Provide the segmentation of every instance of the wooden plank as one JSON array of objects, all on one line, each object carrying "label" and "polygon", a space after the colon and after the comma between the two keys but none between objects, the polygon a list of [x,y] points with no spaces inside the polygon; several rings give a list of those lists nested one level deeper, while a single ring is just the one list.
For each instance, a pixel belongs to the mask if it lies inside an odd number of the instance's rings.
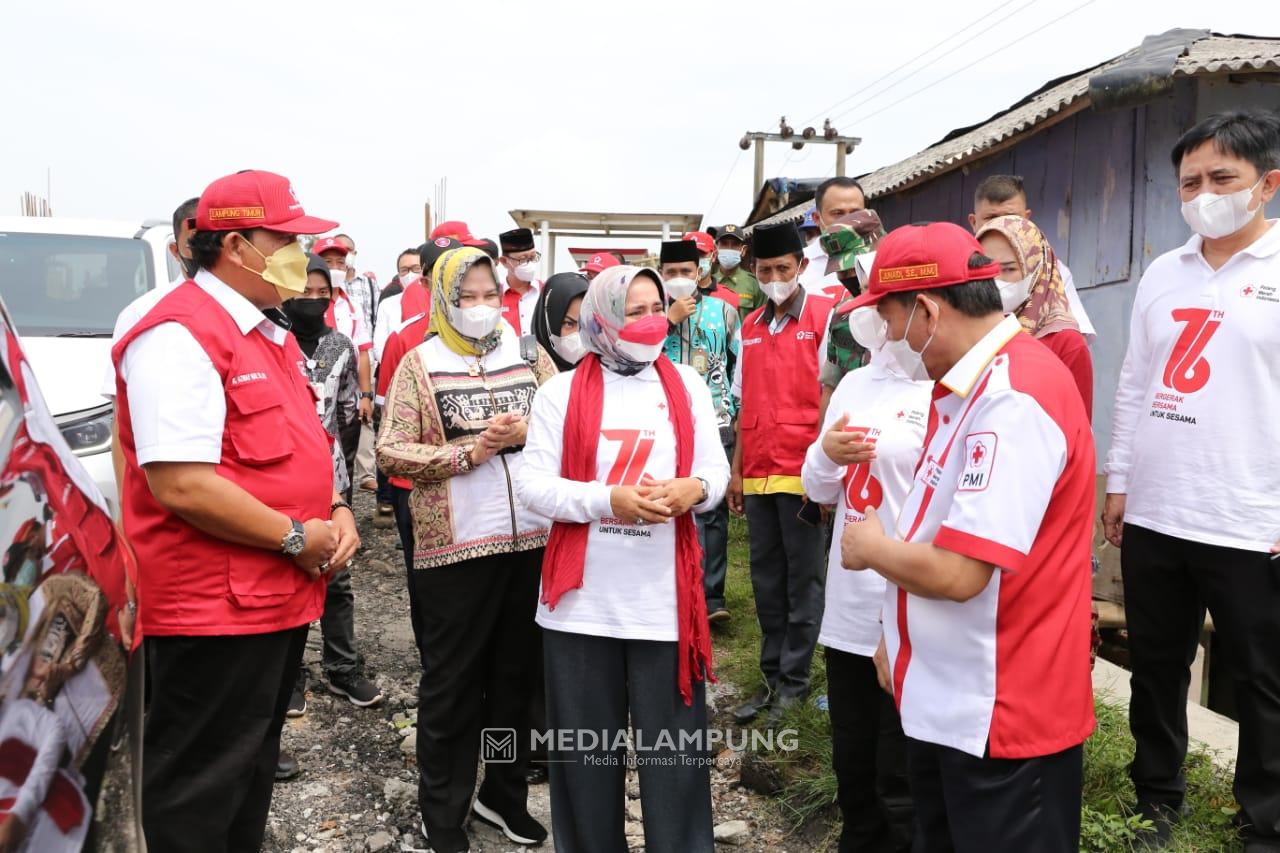
[{"label": "wooden plank", "polygon": [[[1069,254],[1070,236],[1072,225],[1072,180],[1077,160],[1076,137],[1077,117],[1073,116],[1070,120],[1062,122],[1046,132],[1045,167],[1043,183],[1035,199],[1028,198],[1033,218],[1045,233],[1063,262],[1072,266]],[[1076,274],[1077,284],[1082,276]]]},{"label": "wooden plank", "polygon": [[1014,174],[1014,152],[1018,149],[1009,149],[987,158],[973,162],[960,170],[962,177],[961,194],[962,212],[966,225],[968,216],[974,209],[974,194],[979,184],[989,176]]},{"label": "wooden plank", "polygon": [[1170,159],[1170,153],[1178,138],[1194,124],[1197,98],[1196,82],[1189,79],[1176,80],[1173,92],[1148,104],[1145,111],[1145,141],[1142,159],[1142,175],[1144,183],[1141,244],[1139,272],[1143,272],[1156,257],[1185,243],[1191,234],[1181,216],[1176,174]]},{"label": "wooden plank", "polygon": [[1069,256],[1078,288],[1128,280],[1131,253],[1134,155],[1135,110],[1099,113],[1089,111],[1078,114],[1075,144],[1077,153],[1072,182],[1071,224]]}]

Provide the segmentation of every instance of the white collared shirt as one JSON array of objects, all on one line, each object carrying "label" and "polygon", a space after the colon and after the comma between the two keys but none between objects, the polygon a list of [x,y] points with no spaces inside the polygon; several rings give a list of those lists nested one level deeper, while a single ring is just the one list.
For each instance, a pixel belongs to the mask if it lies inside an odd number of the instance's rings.
[{"label": "white collared shirt", "polygon": [[[139,466],[154,462],[199,462],[215,464],[220,463],[226,412],[225,390],[222,379],[203,348],[187,328],[176,322],[164,322],[138,336],[123,353],[119,371],[128,389],[129,408]],[[209,271],[201,269],[193,280],[230,316],[244,336],[256,332],[282,347],[289,333],[266,318],[260,309]]]},{"label": "white collared shirt", "polygon": [[1280,223],[1271,219],[1269,231],[1214,271],[1202,255],[1202,238],[1198,236],[1153,261],[1139,282],[1132,311],[1129,342],[1118,383],[1114,407],[1112,441],[1105,468],[1108,492],[1127,494],[1125,521],[1171,536],[1217,546],[1265,552],[1280,538],[1280,470],[1275,451],[1275,418],[1280,409]]},{"label": "white collared shirt", "polygon": [[[133,300],[118,315],[112,335],[112,347],[144,317],[157,303],[178,286],[185,282],[186,278],[180,278],[150,290]],[[101,394],[109,400],[114,400],[116,395],[116,372],[114,364],[108,358]]]}]

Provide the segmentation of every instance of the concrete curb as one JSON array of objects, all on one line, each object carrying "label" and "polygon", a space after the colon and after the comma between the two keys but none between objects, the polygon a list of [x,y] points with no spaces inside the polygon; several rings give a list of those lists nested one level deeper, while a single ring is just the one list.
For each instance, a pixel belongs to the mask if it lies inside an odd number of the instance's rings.
[{"label": "concrete curb", "polygon": [[[1187,710],[1189,735],[1193,743],[1203,746],[1213,757],[1214,763],[1225,769],[1233,769],[1236,760],[1238,745],[1238,724],[1230,719],[1194,703],[1188,703]],[[1099,657],[1093,672],[1093,684],[1095,695],[1127,709],[1130,697],[1129,672]]]}]

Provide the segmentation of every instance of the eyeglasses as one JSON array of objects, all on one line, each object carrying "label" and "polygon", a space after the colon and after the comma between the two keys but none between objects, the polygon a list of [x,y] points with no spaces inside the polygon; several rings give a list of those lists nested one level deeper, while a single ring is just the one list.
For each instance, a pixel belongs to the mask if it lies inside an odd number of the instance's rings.
[{"label": "eyeglasses", "polygon": [[400,267],[397,272],[401,275],[405,275],[411,273],[421,274],[423,270],[422,264],[418,264],[408,267]]},{"label": "eyeglasses", "polygon": [[508,256],[513,263],[520,264],[531,262],[536,263],[541,261],[542,257],[540,252],[536,251],[526,255],[516,255]]}]

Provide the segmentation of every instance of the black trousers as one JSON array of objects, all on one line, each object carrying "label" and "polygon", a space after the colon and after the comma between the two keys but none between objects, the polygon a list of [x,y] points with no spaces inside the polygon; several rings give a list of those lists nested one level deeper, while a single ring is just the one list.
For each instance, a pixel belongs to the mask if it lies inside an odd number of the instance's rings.
[{"label": "black trousers", "polygon": [[1193,542],[1125,524],[1121,557],[1131,661],[1130,725],[1137,744],[1131,773],[1140,803],[1179,808],[1186,788],[1183,767],[1188,741],[1186,706],[1190,674],[1206,605],[1214,620],[1215,639],[1234,686],[1240,728],[1234,792],[1252,836],[1273,841],[1280,849],[1280,561],[1270,560],[1268,554]]},{"label": "black trousers", "polygon": [[907,772],[906,741],[892,697],[879,686],[873,659],[825,647],[832,740],[832,762],[838,784],[837,798],[843,821],[838,853],[888,853],[911,850],[914,812]]},{"label": "black trousers", "polygon": [[360,674],[361,667],[356,645],[354,618],[355,609],[350,574],[346,569],[332,575],[327,585],[325,604],[320,623],[323,642],[322,667],[327,678],[350,678]]},{"label": "black trousers", "polygon": [[[729,533],[729,510],[727,500],[722,500],[718,506],[707,512],[695,516],[697,531],[704,555],[704,590],[708,614],[726,608],[725,587],[727,572],[727,553]],[[728,459],[732,459],[734,445],[731,438],[728,443],[723,445]]]},{"label": "black trousers", "polygon": [[427,828],[461,828],[467,817],[476,783],[482,729],[515,729],[517,749],[514,762],[487,762],[478,800],[502,814],[527,808],[527,769],[531,739],[528,735],[535,656],[541,651],[535,617],[543,551],[538,549],[468,560],[447,566],[415,570],[413,578],[421,624],[423,671],[419,688],[417,758],[420,772],[419,807]]},{"label": "black trousers", "polygon": [[305,626],[268,634],[208,637],[148,637],[145,641],[151,680],[151,698],[145,725],[143,768],[144,833],[150,850],[221,853],[259,850],[264,836],[285,714],[301,661],[307,630]]},{"label": "black trousers", "polygon": [[[691,705],[685,705],[677,690],[677,643],[618,639],[547,630],[544,634],[548,718],[553,733],[564,732],[575,741],[579,732],[604,733],[604,742],[595,749],[559,749],[561,742],[551,744],[550,778],[553,830],[557,853],[627,853],[624,806],[627,748],[615,736],[628,730],[628,720],[635,734],[646,852],[651,853],[711,853],[714,847],[704,684],[695,681]],[[587,747],[595,744],[570,742],[570,746]]]},{"label": "black trousers", "polygon": [[422,643],[422,633],[419,610],[416,604],[416,585],[414,581],[414,538],[412,517],[409,506],[410,489],[405,489],[389,484],[395,520],[402,547],[402,555],[405,564],[411,623],[415,639],[415,644],[421,651]]},{"label": "black trousers", "polygon": [[978,758],[954,749],[908,738],[908,764],[916,814],[915,835],[912,850],[918,853],[1075,853],[1079,850],[1083,749],[1080,745],[1049,756],[1024,759]]},{"label": "black trousers", "polygon": [[796,516],[804,502],[802,496],[786,494],[747,495],[744,500],[749,531],[750,571],[758,618],[762,632],[760,668],[770,689],[783,696],[805,696],[809,691],[811,659],[816,646],[824,605],[824,530],[802,523]]}]

